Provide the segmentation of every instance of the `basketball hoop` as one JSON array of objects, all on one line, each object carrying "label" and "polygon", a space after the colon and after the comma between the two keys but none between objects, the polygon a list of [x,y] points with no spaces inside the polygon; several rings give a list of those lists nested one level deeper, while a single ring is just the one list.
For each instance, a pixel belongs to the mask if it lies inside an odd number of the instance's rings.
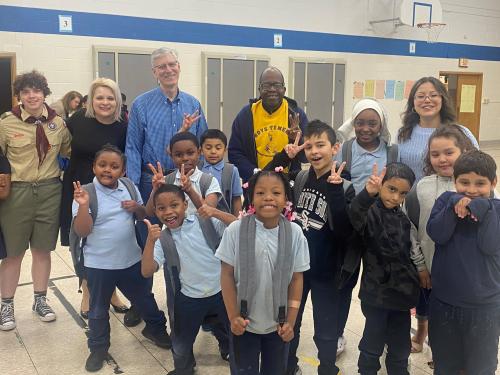
[{"label": "basketball hoop", "polygon": [[446,26],[446,24],[444,23],[421,23],[417,24],[417,28],[423,29],[427,32],[428,40],[427,38],[427,43],[434,43],[438,40],[439,36],[442,31]]}]

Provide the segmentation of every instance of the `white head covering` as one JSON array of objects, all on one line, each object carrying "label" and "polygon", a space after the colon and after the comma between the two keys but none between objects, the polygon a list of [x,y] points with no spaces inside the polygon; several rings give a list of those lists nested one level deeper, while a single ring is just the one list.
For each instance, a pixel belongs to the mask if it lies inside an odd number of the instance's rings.
[{"label": "white head covering", "polygon": [[381,127],[380,138],[384,141],[390,146],[391,140],[391,136],[388,129],[387,124],[388,117],[387,112],[380,102],[375,99],[371,98],[363,98],[354,105],[351,117],[343,123],[341,127],[337,131],[340,137],[342,142],[344,142],[354,137],[354,121],[359,114],[363,111],[367,109],[371,109],[377,112],[380,118],[381,122]]}]

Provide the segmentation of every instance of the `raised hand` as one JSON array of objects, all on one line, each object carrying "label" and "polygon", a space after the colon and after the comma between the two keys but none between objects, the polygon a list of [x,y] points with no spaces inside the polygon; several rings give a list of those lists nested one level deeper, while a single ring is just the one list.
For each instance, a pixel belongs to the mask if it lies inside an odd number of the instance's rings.
[{"label": "raised hand", "polygon": [[162,167],[160,162],[157,162],[157,168],[156,168],[150,163],[148,163],[148,167],[151,171],[153,173],[152,182],[152,190],[155,191],[162,185],[165,184],[165,178]]},{"label": "raised hand", "polygon": [[299,143],[301,135],[301,131],[299,130],[296,134],[294,143],[292,144],[287,144],[284,149],[286,153],[290,159],[294,159],[298,153],[304,149],[307,146],[308,142],[304,142],[303,144],[299,146]]},{"label": "raised hand", "polygon": [[180,186],[183,191],[187,193],[189,192],[192,187],[192,182],[191,184],[190,176],[194,173],[195,169],[190,170],[186,175],[185,170],[184,164],[181,165],[180,176]]},{"label": "raised hand", "polygon": [[477,221],[477,218],[472,215],[469,210],[468,207],[471,201],[471,199],[467,197],[464,197],[458,201],[454,208],[455,212],[459,218],[464,219],[465,217],[470,215],[472,220]]},{"label": "raised hand", "polygon": [[241,316],[238,316],[230,320],[230,325],[232,333],[237,336],[243,335],[250,320],[242,318]]},{"label": "raised hand", "polygon": [[74,200],[80,205],[88,205],[89,203],[89,195],[87,191],[81,187],[81,185],[79,181],[75,181],[77,182],[73,182],[74,192]]},{"label": "raised hand", "polygon": [[372,170],[372,174],[369,178],[367,182],[365,187],[370,196],[376,196],[380,191],[382,184],[382,182],[386,172],[386,168],[384,167],[381,172],[379,176],[378,172],[378,168],[377,163],[374,163]]},{"label": "raised hand", "polygon": [[343,162],[337,170],[336,169],[337,162],[335,161],[334,161],[331,169],[331,173],[327,180],[328,183],[337,184],[341,184],[343,183],[343,179],[341,176],[341,174],[347,162]]},{"label": "raised hand", "polygon": [[217,209],[213,207],[208,205],[205,202],[199,209],[198,207],[198,211],[197,211],[200,217],[206,219],[213,217],[213,215],[216,210]]},{"label": "raised hand", "polygon": [[161,229],[159,225],[157,224],[151,224],[151,223],[148,219],[144,219],[143,222],[147,225],[148,231],[148,239],[149,239],[154,242],[156,242],[160,237],[161,233]]},{"label": "raised hand", "polygon": [[197,110],[192,114],[190,114],[184,113],[184,117],[182,125],[179,131],[180,132],[182,132],[189,131],[190,127],[202,116],[199,114],[199,110]]},{"label": "raised hand", "polygon": [[289,115],[289,125],[287,129],[286,128],[286,132],[289,138],[290,143],[295,139],[297,131],[298,132],[300,132],[300,117],[299,113],[294,113]]}]

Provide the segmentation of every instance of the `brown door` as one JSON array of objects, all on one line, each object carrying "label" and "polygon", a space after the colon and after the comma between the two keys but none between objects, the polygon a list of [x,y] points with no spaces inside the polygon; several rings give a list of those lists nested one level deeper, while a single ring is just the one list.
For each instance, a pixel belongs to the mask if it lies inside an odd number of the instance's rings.
[{"label": "brown door", "polygon": [[482,74],[459,74],[457,78],[456,110],[457,114],[457,122],[462,125],[466,126],[474,135],[479,140],[480,119],[482,95]]}]

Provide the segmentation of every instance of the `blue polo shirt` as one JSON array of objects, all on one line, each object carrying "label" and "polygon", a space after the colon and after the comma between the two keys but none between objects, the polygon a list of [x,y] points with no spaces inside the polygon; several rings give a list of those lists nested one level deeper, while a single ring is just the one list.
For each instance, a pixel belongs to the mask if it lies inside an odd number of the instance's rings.
[{"label": "blue polo shirt", "polygon": [[[119,180],[117,189],[111,189],[100,184],[94,176],[93,183],[96,188],[96,192],[98,204],[98,213],[91,232],[87,237],[86,243],[83,250],[85,267],[111,270],[128,268],[141,260],[141,250],[137,243],[135,232],[135,221],[133,215],[121,207],[121,202],[132,198],[126,188]],[[73,201],[72,209],[73,217],[77,215],[79,206],[77,202]],[[136,187],[139,205],[143,203],[139,192]]]},{"label": "blue polo shirt", "polygon": [[[351,176],[351,181],[357,195],[362,191],[366,184],[367,179],[371,176],[374,163],[377,163],[378,169],[379,171],[387,165],[387,146],[385,142],[381,140],[379,146],[374,151],[369,151],[360,146],[355,139],[352,146],[352,151],[351,168],[350,172]],[[335,158],[338,162],[342,162],[342,148],[337,154]]]},{"label": "blue polo shirt", "polygon": [[[220,186],[222,191],[224,191],[226,187],[222,185],[222,171],[225,164],[224,160],[222,160],[216,164],[210,164],[205,159],[203,164],[202,171],[211,175],[216,178]],[[240,176],[238,170],[236,166],[234,166],[231,180],[232,188],[232,197],[242,197],[243,193]],[[232,202],[227,202],[230,204]]]},{"label": "blue polo shirt", "polygon": [[[188,215],[179,228],[171,229],[171,233],[179,256],[180,264],[180,272],[181,292],[186,296],[192,298],[203,298],[212,296],[221,291],[220,278],[221,264],[219,259],[215,257],[214,253],[207,243],[200,226],[197,215]],[[160,267],[166,262],[160,240],[157,240],[154,248],[154,258],[159,267]],[[225,227],[223,223],[213,218],[212,221],[218,234],[222,237]]]}]

